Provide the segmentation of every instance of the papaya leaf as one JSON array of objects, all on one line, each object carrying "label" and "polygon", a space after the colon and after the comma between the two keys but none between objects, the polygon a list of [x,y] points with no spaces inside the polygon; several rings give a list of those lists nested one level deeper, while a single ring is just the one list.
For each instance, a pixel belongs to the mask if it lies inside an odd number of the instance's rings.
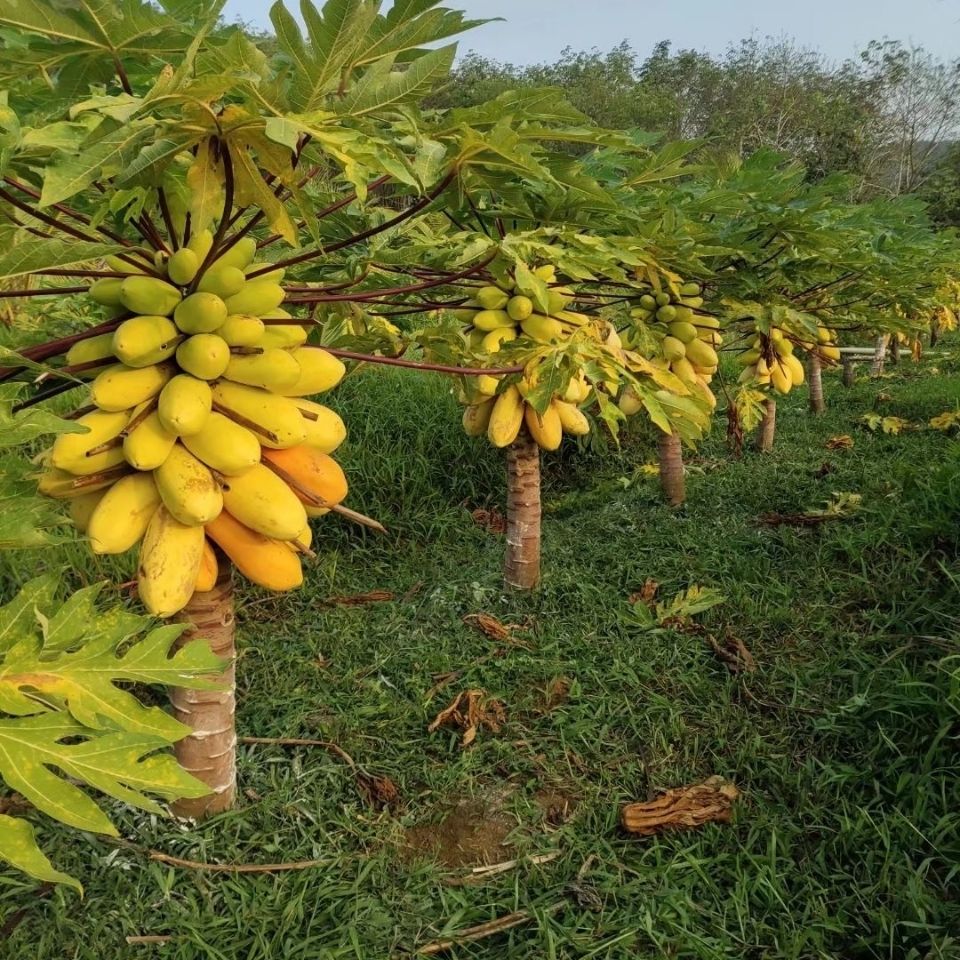
[{"label": "papaya leaf", "polygon": [[0,253],[0,279],[24,276],[42,270],[74,266],[123,251],[123,245],[112,243],[97,243],[72,239],[44,238],[29,238],[13,241],[14,231],[7,229],[0,231],[0,246],[6,252]]},{"label": "papaya leaf", "polygon": [[50,883],[62,883],[72,887],[82,894],[83,888],[75,878],[56,870],[37,845],[32,825],[25,820],[0,814],[0,859],[37,880]]}]

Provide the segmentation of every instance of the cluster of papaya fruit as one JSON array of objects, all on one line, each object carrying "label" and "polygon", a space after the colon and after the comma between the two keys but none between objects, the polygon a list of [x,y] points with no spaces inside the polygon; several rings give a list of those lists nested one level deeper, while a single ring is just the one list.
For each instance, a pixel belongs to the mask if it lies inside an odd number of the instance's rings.
[{"label": "cluster of papaya fruit", "polygon": [[249,580],[273,590],[289,590],[302,584],[301,554],[308,553],[312,535],[307,517],[323,515],[345,498],[348,486],[342,470],[330,455],[345,438],[345,426],[336,412],[304,398],[333,388],[346,372],[340,360],[321,348],[306,346],[307,330],[279,307],[283,301],[282,272],[253,262],[257,243],[245,237],[212,259],[212,235],[203,230],[167,259],[158,259],[137,273],[126,260],[111,259],[109,267],[120,276],[97,280],[88,293],[117,319],[115,330],[77,342],[67,355],[67,367],[91,377],[89,410],[76,419],[85,432],[60,435],[46,455],[39,490],[51,496],[70,499],[72,520],[86,533],[95,554],[120,554],[140,543],[138,581],[141,600],[154,615],[171,616],[183,608],[195,591],[210,590],[218,577],[215,542]]},{"label": "cluster of papaya fruit", "polygon": [[772,327],[767,334],[759,333],[752,342],[749,349],[739,356],[740,361],[745,367],[739,378],[741,383],[756,382],[762,386],[770,385],[780,394],[787,394],[795,386],[801,385],[806,377],[803,364],[794,354],[794,343],[781,328]]},{"label": "cluster of papaya fruit", "polygon": [[[657,342],[657,353],[652,359],[655,365],[668,370],[702,394],[712,408],[716,400],[709,386],[719,365],[717,352],[723,341],[718,317],[702,311],[704,301],[700,285],[694,282],[687,282],[676,287],[643,293],[630,313],[633,325],[621,334],[624,345],[631,349],[641,347],[645,339],[644,333],[652,333]],[[619,404],[622,411],[630,417],[642,408],[641,399],[628,386],[621,396]]]},{"label": "cluster of papaya fruit", "polygon": [[[525,400],[536,385],[539,376],[534,368],[519,382],[502,387],[502,378],[487,375],[471,378],[461,397],[467,405],[463,417],[464,429],[469,436],[486,435],[494,446],[501,448],[513,444],[525,423],[532,437],[543,450],[557,450],[564,434],[579,436],[590,432],[590,422],[578,406],[589,398],[591,388],[584,377],[576,376],[561,396],[551,398],[545,410],[541,413]],[[466,323],[468,344],[475,352],[488,355],[497,353],[505,343],[524,337],[541,344],[560,343],[576,330],[589,324],[590,317],[566,308],[574,301],[574,293],[569,287],[558,285],[553,264],[533,268],[532,274],[549,286],[546,312],[538,312],[532,298],[505,284],[484,286],[457,311],[457,317]]]}]

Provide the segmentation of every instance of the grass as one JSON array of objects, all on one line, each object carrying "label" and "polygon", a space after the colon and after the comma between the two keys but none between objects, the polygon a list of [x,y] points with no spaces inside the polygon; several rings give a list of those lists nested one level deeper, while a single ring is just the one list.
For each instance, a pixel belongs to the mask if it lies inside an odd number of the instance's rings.
[{"label": "grass", "polygon": [[[180,960],[387,958],[519,909],[530,913],[527,924],[451,951],[456,958],[917,958],[960,958],[960,722],[960,462],[956,442],[929,430],[876,435],[855,424],[871,408],[920,422],[957,405],[960,364],[925,362],[881,381],[861,380],[849,391],[827,373],[828,415],[809,418],[802,392],[779,402],[777,451],[732,460],[719,433],[691,457],[687,506],[670,512],[640,467],[653,456],[648,436],[631,437],[619,451],[565,451],[545,461],[544,587],[532,596],[504,596],[499,582],[503,540],[474,523],[468,508],[503,506],[502,460],[490,447],[463,437],[445,381],[392,372],[355,375],[335,395],[352,431],[341,458],[352,481],[351,506],[379,517],[391,531],[384,539],[330,519],[317,525],[321,553],[302,592],[281,599],[241,589],[240,733],[261,736],[318,737],[336,741],[371,773],[393,779],[402,800],[387,812],[366,804],[345,764],[321,750],[247,746],[240,750],[241,805],[196,829],[115,809],[124,837],[177,856],[222,863],[320,859],[324,866],[293,874],[229,876],[177,869],[43,821],[41,838],[57,864],[84,879],[85,900],[59,888],[44,899],[16,875],[0,875],[0,918],[25,908],[22,920],[0,950],[5,960],[158,956]],[[620,804],[715,774],[732,779],[743,792],[732,824],[636,841],[617,830]],[[665,599],[695,583],[719,590],[726,601],[699,619],[711,632],[736,634],[756,657],[758,671],[733,677],[696,633],[642,630],[626,599],[650,577]],[[436,713],[465,688],[482,688],[505,705],[506,724],[462,750],[456,730],[426,731]],[[52,553],[0,558],[7,592],[39,563],[68,566],[68,585],[126,573],[130,563],[97,564],[77,545]],[[860,514],[812,529],[758,525],[761,513],[801,511],[826,501],[835,490],[863,494]],[[464,885],[473,864],[555,851],[557,858]],[[462,620],[476,611],[524,626],[514,644],[492,641]],[[323,604],[326,597],[390,590],[397,600],[357,607]],[[163,946],[128,946],[126,936],[171,936]],[[854,436],[852,450],[827,450],[825,441],[840,433]]]}]

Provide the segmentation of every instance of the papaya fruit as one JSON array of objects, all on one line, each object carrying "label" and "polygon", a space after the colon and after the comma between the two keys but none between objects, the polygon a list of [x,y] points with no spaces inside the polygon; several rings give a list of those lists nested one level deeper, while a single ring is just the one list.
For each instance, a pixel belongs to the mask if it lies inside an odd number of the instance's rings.
[{"label": "papaya fruit", "polygon": [[300,346],[307,340],[308,332],[302,325],[292,324],[270,324],[265,326],[264,334],[256,341],[255,345],[263,349],[285,349]]},{"label": "papaya fruit", "polygon": [[282,395],[292,397],[308,396],[325,392],[333,388],[343,379],[346,369],[343,363],[336,357],[319,347],[298,347],[289,353],[299,367],[299,376],[293,383],[276,387],[276,392]]},{"label": "papaya fruit", "polygon": [[302,442],[323,453],[331,453],[339,447],[346,437],[346,427],[340,416],[332,410],[324,406],[305,399],[297,399],[293,401],[300,412],[305,427],[306,435]]},{"label": "papaya fruit", "polygon": [[173,366],[165,363],[136,369],[120,364],[109,366],[95,378],[91,385],[91,398],[93,403],[103,411],[119,411],[128,410],[158,395],[173,375]]},{"label": "papaya fruit", "polygon": [[151,471],[160,466],[167,459],[178,437],[164,428],[157,411],[153,411],[130,431],[123,440],[123,454],[127,462],[138,471]]},{"label": "papaya fruit", "polygon": [[794,355],[790,354],[783,357],[782,361],[784,366],[789,372],[793,385],[798,386],[803,384],[805,379],[805,371],[803,363]]},{"label": "papaya fruit", "polygon": [[[61,434],[55,439],[50,455],[50,464],[55,468],[80,477],[102,472],[123,462],[123,453],[119,437],[129,420],[129,411],[109,412],[98,410],[84,415],[77,420],[78,425],[86,428],[86,432]],[[100,453],[89,455],[91,450],[113,440],[117,441],[115,445]]]},{"label": "papaya fruit", "polygon": [[183,444],[196,458],[209,467],[226,476],[240,475],[260,461],[261,448],[256,436],[249,430],[217,412],[213,412],[206,420],[201,430],[190,436],[182,438]]},{"label": "papaya fruit", "polygon": [[152,473],[164,504],[173,517],[185,524],[205,524],[215,517],[223,507],[223,496],[209,469],[183,446],[176,443],[164,463]]},{"label": "papaya fruit", "polygon": [[[326,514],[331,506],[335,506],[344,500],[348,492],[348,484],[343,470],[333,458],[312,447],[303,445],[283,450],[264,451],[264,459],[285,471],[300,488],[293,491],[304,505],[308,516],[314,517]],[[317,505],[310,502],[310,497],[304,496],[301,489],[312,497],[324,501],[324,505]]]},{"label": "papaya fruit", "polygon": [[231,560],[242,575],[255,584],[273,591],[288,591],[301,586],[303,581],[301,562],[298,555],[284,543],[267,537],[251,529],[224,510],[217,518],[206,525],[206,535],[215,542]]},{"label": "papaya fruit", "polygon": [[587,435],[590,431],[590,424],[588,418],[576,405],[560,400],[554,400],[553,405],[557,411],[563,432],[573,436],[580,436]]},{"label": "papaya fruit", "polygon": [[465,433],[472,438],[484,435],[487,431],[495,401],[492,397],[477,403],[469,405],[465,408],[462,420]]},{"label": "papaya fruit", "polygon": [[160,393],[158,404],[159,421],[165,430],[178,436],[189,436],[200,431],[211,411],[212,401],[211,387],[206,382],[185,374],[179,374],[171,379]]},{"label": "papaya fruit", "polygon": [[283,387],[291,387],[297,383],[301,374],[300,365],[291,353],[285,350],[273,348],[256,354],[244,355],[232,355],[224,372],[225,378],[236,383],[263,388],[280,394]]},{"label": "papaya fruit", "polygon": [[686,321],[678,320],[670,324],[669,329],[670,336],[675,338],[686,345],[698,337],[698,333],[697,329],[693,324]]},{"label": "papaya fruit", "polygon": [[499,378],[490,375],[484,374],[474,378],[475,386],[478,393],[482,396],[493,397],[496,395],[499,385]]},{"label": "papaya fruit", "polygon": [[219,378],[226,370],[231,357],[229,346],[223,338],[215,334],[196,334],[183,341],[176,350],[176,358],[178,365],[187,373],[201,380],[213,380]]},{"label": "papaya fruit", "polygon": [[547,451],[552,451],[558,449],[562,440],[562,424],[559,413],[552,402],[542,414],[525,402],[524,407],[524,420],[531,435],[540,448]]},{"label": "papaya fruit", "polygon": [[496,447],[501,448],[508,446],[516,439],[523,421],[525,403],[516,384],[512,384],[496,398],[491,414],[487,432],[489,441]]},{"label": "papaya fruit", "polygon": [[224,300],[240,292],[246,283],[246,279],[243,270],[234,266],[228,265],[224,266],[214,266],[204,272],[197,285],[197,291],[211,293]]},{"label": "papaya fruit", "polygon": [[562,323],[550,317],[537,314],[533,314],[521,323],[522,330],[530,338],[539,342],[547,343],[559,341],[565,338],[567,333]]},{"label": "papaya fruit", "polygon": [[488,353],[494,353],[498,352],[504,342],[510,342],[517,339],[518,335],[514,327],[504,327],[491,331],[485,335],[481,343],[481,349]]},{"label": "papaya fruit", "polygon": [[243,270],[252,262],[257,250],[257,242],[253,237],[247,236],[242,238],[221,255],[210,265],[210,269],[217,269],[228,266],[235,267]]},{"label": "papaya fruit", "polygon": [[113,352],[120,361],[130,367],[139,368],[159,363],[173,355],[180,337],[178,329],[168,317],[156,315],[143,315],[131,318],[120,324],[113,336]]},{"label": "papaya fruit", "polygon": [[201,593],[212,591],[216,584],[219,573],[219,565],[215,550],[209,541],[205,537],[201,561],[193,591]]},{"label": "papaya fruit", "polygon": [[90,519],[98,503],[104,495],[104,491],[98,490],[90,493],[85,493],[70,500],[69,507],[69,513],[71,521],[78,532],[85,533],[88,528]]},{"label": "papaya fruit", "polygon": [[71,366],[114,357],[113,346],[114,333],[106,333],[78,341],[70,347],[65,356],[66,365]]},{"label": "papaya fruit", "polygon": [[673,362],[684,358],[687,353],[687,347],[682,341],[672,336],[665,336],[661,344],[661,351],[663,356],[669,361]]},{"label": "papaya fruit", "polygon": [[138,565],[138,591],[141,601],[149,612],[158,617],[169,617],[180,611],[188,603],[194,592],[203,552],[204,529],[201,525],[181,523],[161,504],[154,512],[148,524],[141,543]]},{"label": "papaya fruit", "polygon": [[229,346],[250,346],[256,344],[264,334],[266,329],[261,319],[251,315],[241,314],[231,314],[217,331],[217,335],[224,339]]},{"label": "papaya fruit", "polygon": [[[261,462],[239,476],[229,477],[223,488],[223,506],[239,521],[259,533],[277,540],[290,540],[295,538],[307,523],[307,515],[302,502],[286,483]],[[264,457],[268,457],[268,452],[264,450]],[[270,451],[277,454],[283,451]]]},{"label": "papaya fruit", "polygon": [[671,371],[682,380],[686,382],[691,381],[696,378],[696,373],[690,361],[685,357],[675,360],[671,362]]},{"label": "papaya fruit", "polygon": [[178,304],[174,312],[174,321],[180,330],[188,334],[210,333],[216,331],[226,320],[228,312],[225,302],[215,294],[198,292],[187,297]]},{"label": "papaya fruit", "polygon": [[792,386],[792,380],[788,371],[779,363],[775,362],[770,369],[770,380],[771,384],[776,391],[781,394],[788,394]]},{"label": "papaya fruit", "polygon": [[474,296],[479,305],[485,310],[501,311],[506,307],[510,299],[509,294],[497,286],[489,285],[478,290]]},{"label": "papaya fruit", "polygon": [[172,314],[182,298],[180,290],[165,281],[151,277],[141,276],[130,276],[121,282],[119,297],[122,305],[136,315],[151,315],[168,316]]},{"label": "papaya fruit", "polygon": [[[257,276],[255,280],[278,284],[282,283],[286,272],[285,268],[277,268],[268,271]],[[244,270],[245,275],[249,276],[267,268],[272,267],[272,264],[264,262],[251,262]]]},{"label": "papaya fruit", "polygon": [[226,304],[229,313],[242,313],[262,316],[269,313],[280,305],[285,300],[285,293],[282,287],[278,284],[267,281],[252,280],[246,282],[243,288],[237,293],[227,299]]},{"label": "papaya fruit", "polygon": [[95,281],[88,287],[87,294],[97,303],[104,306],[116,307],[122,306],[121,293],[121,288],[124,278],[104,278]]},{"label": "papaya fruit", "polygon": [[173,253],[167,263],[167,274],[169,279],[178,286],[186,286],[193,281],[200,267],[200,261],[195,251],[187,246]]},{"label": "papaya fruit", "polygon": [[214,238],[212,232],[205,228],[194,232],[186,246],[197,255],[198,262],[202,265],[206,258],[212,248]]},{"label": "papaya fruit", "polygon": [[501,328],[509,328],[515,325],[509,314],[505,310],[497,309],[486,309],[477,312],[473,318],[473,325],[479,330],[489,332]]},{"label": "papaya fruit", "polygon": [[151,473],[136,473],[120,479],[105,493],[91,516],[87,532],[93,553],[102,555],[124,553],[140,541],[146,530],[150,520],[160,503],[160,496]]},{"label": "papaya fruit", "polygon": [[704,367],[715,367],[718,363],[718,358],[716,353],[712,347],[702,340],[696,338],[686,345],[686,355],[692,364]]},{"label": "papaya fruit", "polygon": [[534,305],[531,299],[523,295],[517,295],[510,298],[506,305],[506,311],[508,315],[514,322],[519,323],[528,318],[533,313]]},{"label": "papaya fruit", "polygon": [[296,404],[304,401],[294,401],[271,393],[265,390],[221,380],[213,387],[212,396],[219,412],[235,417],[241,425],[255,425],[260,429],[255,432],[261,445],[270,448],[283,448],[303,443],[307,434],[306,422]]}]

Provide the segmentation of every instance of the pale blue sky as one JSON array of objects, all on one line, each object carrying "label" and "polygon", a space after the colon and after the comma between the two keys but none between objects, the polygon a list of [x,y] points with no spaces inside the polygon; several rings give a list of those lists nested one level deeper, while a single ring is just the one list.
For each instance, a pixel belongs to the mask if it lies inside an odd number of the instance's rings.
[{"label": "pale blue sky", "polygon": [[[509,22],[489,24],[465,35],[460,41],[461,52],[471,49],[500,60],[517,63],[553,61],[564,47],[608,49],[625,39],[644,54],[660,39],[670,39],[675,46],[722,52],[728,44],[750,35],[790,36],[805,46],[817,47],[834,60],[856,55],[869,40],[887,37],[920,44],[944,59],[960,58],[960,0],[729,0],[445,0],[445,6],[466,10],[472,18],[503,17]],[[268,28],[268,10],[273,0],[227,0],[227,19],[240,19]],[[299,7],[299,0],[286,0],[291,11]]]}]

